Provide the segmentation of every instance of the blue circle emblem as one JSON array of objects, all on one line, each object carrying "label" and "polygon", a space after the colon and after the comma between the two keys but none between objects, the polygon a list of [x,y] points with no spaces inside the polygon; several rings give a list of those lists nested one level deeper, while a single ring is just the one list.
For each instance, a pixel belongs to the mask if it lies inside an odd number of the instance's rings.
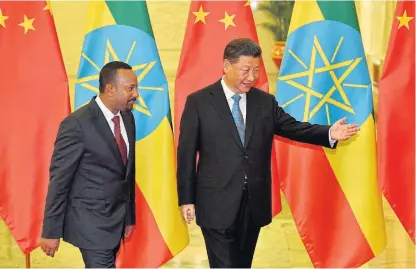
[{"label": "blue circle emblem", "polygon": [[356,123],[361,125],[368,117],[373,110],[372,95],[372,87],[360,33],[352,27],[342,23],[333,21],[319,21],[300,27],[291,34],[287,41],[283,60],[277,83],[276,99],[284,109],[298,120],[318,124],[332,124],[336,121],[346,116],[349,123]]},{"label": "blue circle emblem", "polygon": [[122,25],[112,25],[96,29],[85,36],[77,79],[75,86],[75,109],[76,109],[90,102],[91,98],[99,93],[99,73],[101,68],[108,62],[116,60],[122,61],[131,65],[136,73],[138,78],[138,85],[139,97],[136,101],[133,112],[136,124],[136,141],[142,139],[154,131],[169,111],[169,99],[168,86],[154,39],[151,35],[134,27]]}]

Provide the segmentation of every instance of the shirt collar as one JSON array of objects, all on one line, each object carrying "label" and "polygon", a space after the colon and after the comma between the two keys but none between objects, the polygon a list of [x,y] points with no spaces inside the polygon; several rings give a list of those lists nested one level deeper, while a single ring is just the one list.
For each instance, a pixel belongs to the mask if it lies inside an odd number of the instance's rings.
[{"label": "shirt collar", "polygon": [[106,107],[98,95],[95,99],[95,100],[100,108],[104,115],[107,120],[107,121],[111,121],[115,116],[121,116],[120,111],[115,115]]},{"label": "shirt collar", "polygon": [[[224,80],[224,75],[221,80],[221,84],[222,86],[227,100],[232,98],[236,93],[233,92],[226,84]],[[245,98],[246,94],[247,93],[241,93],[243,94],[238,94],[243,98],[241,99]]]}]

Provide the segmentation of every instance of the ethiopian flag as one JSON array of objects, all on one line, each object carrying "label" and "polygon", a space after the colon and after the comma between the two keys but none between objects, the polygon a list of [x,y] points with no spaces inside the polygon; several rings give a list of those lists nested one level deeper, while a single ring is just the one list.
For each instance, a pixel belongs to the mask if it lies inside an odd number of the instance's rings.
[{"label": "ethiopian flag", "polygon": [[181,218],[177,200],[176,187],[174,153],[174,144],[171,120],[171,112],[166,78],[161,63],[157,49],[145,1],[93,1],[90,6],[87,31],[84,41],[75,89],[75,110],[89,101],[93,96],[98,94],[98,79],[100,70],[107,62],[116,60],[128,63],[132,66],[138,77],[139,97],[133,111],[136,123],[136,227],[132,238],[127,240],[122,246],[117,259],[117,267],[159,267],[178,253],[188,244],[188,234],[186,225]]},{"label": "ethiopian flag", "polygon": [[347,122],[360,124],[360,133],[348,141],[338,143],[336,149],[331,149],[279,140],[277,144],[277,156],[279,179],[293,214],[294,219],[306,249],[315,267],[358,267],[371,259],[382,251],[386,244],[386,240],[381,195],[377,182],[375,128],[373,114],[372,86],[365,57],[354,1],[297,1],[294,6],[289,32],[281,68],[277,83],[276,99],[285,110],[299,120],[317,124],[329,125],[346,116]]}]

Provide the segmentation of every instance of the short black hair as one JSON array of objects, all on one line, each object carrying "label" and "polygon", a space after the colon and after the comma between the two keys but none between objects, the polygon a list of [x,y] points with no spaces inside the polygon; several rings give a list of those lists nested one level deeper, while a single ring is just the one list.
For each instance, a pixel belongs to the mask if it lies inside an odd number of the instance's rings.
[{"label": "short black hair", "polygon": [[255,58],[260,57],[261,57],[262,51],[260,47],[257,43],[252,40],[248,38],[238,38],[240,39],[235,39],[228,43],[224,51],[224,55],[223,57],[224,61],[225,59],[233,63],[237,62],[241,55],[242,56],[250,56]]},{"label": "short black hair", "polygon": [[114,81],[116,77],[117,71],[117,70],[122,69],[130,69],[131,71],[132,67],[128,64],[120,61],[113,61],[104,65],[100,72],[99,77],[99,89],[100,93],[103,93],[106,85]]}]

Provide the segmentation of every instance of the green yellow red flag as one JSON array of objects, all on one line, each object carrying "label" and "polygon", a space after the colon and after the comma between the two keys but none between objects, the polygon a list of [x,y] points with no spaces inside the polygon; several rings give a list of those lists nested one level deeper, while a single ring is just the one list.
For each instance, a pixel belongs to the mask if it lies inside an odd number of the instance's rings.
[{"label": "green yellow red flag", "polygon": [[297,143],[277,141],[278,177],[293,214],[294,219],[306,249],[315,267],[358,267],[371,259],[382,251],[386,244],[385,230],[381,194],[377,181],[375,126],[373,115],[372,85],[364,52],[354,1],[296,1],[294,7],[282,64],[277,83],[276,99],[285,110],[299,120],[313,123],[329,125],[346,116],[348,123],[360,124],[360,133],[348,141],[338,143],[336,149],[329,149]]},{"label": "green yellow red flag", "polygon": [[122,244],[117,260],[117,266],[130,268],[145,267],[159,267],[176,255],[188,244],[188,233],[186,223],[182,220],[177,201],[174,153],[174,145],[168,86],[155,41],[147,7],[146,1],[91,1],[88,17],[88,24],[81,55],[81,59],[75,89],[75,110],[90,101],[93,96],[98,94],[98,75],[101,68],[106,62],[117,60],[126,62],[132,66],[138,77],[138,86],[139,96],[133,111],[136,123],[136,227],[131,239]]}]

